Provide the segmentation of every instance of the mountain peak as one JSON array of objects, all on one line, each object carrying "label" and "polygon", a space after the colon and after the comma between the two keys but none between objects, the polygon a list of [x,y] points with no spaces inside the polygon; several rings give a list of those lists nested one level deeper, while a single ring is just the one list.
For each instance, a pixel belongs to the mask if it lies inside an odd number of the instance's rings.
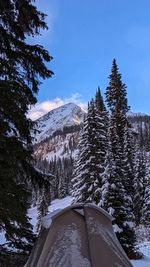
[{"label": "mountain peak", "polygon": [[36,134],[35,139],[36,139],[35,143],[38,143],[48,137],[53,135],[57,130],[63,130],[64,127],[67,127],[76,125],[80,125],[83,121],[85,113],[85,111],[83,110],[77,105],[73,103],[68,103],[66,104],[61,106],[50,111],[46,114],[44,115],[36,121],[37,123],[37,129],[41,132]]}]

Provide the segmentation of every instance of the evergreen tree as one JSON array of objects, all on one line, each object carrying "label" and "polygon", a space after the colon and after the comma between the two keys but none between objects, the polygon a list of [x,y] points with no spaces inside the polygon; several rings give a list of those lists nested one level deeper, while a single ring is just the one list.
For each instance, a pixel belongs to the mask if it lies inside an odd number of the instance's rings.
[{"label": "evergreen tree", "polygon": [[101,94],[100,88],[98,85],[98,88],[96,92],[95,100],[96,106],[102,114],[104,112],[105,113],[106,112],[106,108],[104,103],[103,98]]},{"label": "evergreen tree", "polygon": [[143,223],[148,229],[150,234],[150,168],[148,162],[147,165],[148,163],[146,174],[144,196],[144,198],[142,210],[142,218],[141,223]]},{"label": "evergreen tree", "polygon": [[114,124],[116,124],[116,133],[119,138],[119,141],[123,149],[124,132],[124,129],[127,123],[127,112],[129,111],[129,107],[127,102],[126,91],[126,85],[122,83],[121,76],[121,75],[119,72],[116,62],[116,61],[114,58],[112,65],[111,73],[109,77],[109,85],[106,89],[106,101],[108,106],[110,110],[110,115],[111,113]]},{"label": "evergreen tree", "polygon": [[135,164],[134,171],[135,175],[134,180],[134,193],[135,191],[134,198],[134,211],[135,221],[136,225],[139,225],[141,223],[142,217],[142,213],[144,202],[145,183],[146,181],[146,164],[145,159],[144,152],[139,149],[139,146],[137,146],[137,150],[135,156]]},{"label": "evergreen tree", "polygon": [[66,177],[64,175],[64,164],[63,159],[59,158],[57,162],[57,169],[59,172],[59,178],[58,193],[58,197],[61,198],[65,197],[66,196],[67,186],[66,181]]},{"label": "evergreen tree", "polygon": [[[102,196],[101,200],[99,204],[100,206],[108,211],[110,215],[113,215],[114,210],[115,211],[113,207],[114,205],[113,201],[114,202],[115,200],[118,204],[122,204],[121,200],[120,202],[116,201],[116,197],[120,197],[119,196],[118,192],[115,194],[117,188],[117,192],[118,191],[119,185],[116,185],[117,181],[118,181],[118,177],[116,164],[113,152],[114,146],[113,140],[112,137],[114,137],[110,135],[111,130],[113,130],[113,135],[114,133],[114,128],[109,127],[108,136],[109,140],[108,144],[106,157],[105,162],[105,168],[103,173],[102,186]],[[122,199],[122,195],[121,193],[121,197]]]},{"label": "evergreen tree", "polygon": [[134,156],[135,150],[134,143],[134,139],[129,123],[127,123],[124,129],[124,148],[123,152],[124,170],[124,178],[123,183],[127,193],[128,193],[129,197],[130,206],[132,211],[133,211],[133,201],[135,192],[134,191],[134,179],[135,175],[134,170]]},{"label": "evergreen tree", "polygon": [[109,120],[107,111],[104,103],[103,98],[101,95],[100,87],[99,86],[97,92],[96,90],[95,105],[95,110],[97,122],[97,128],[98,134],[97,132],[98,137],[99,151],[100,149],[101,157],[101,162],[103,165],[105,158],[105,157],[107,150],[107,140],[108,122]]},{"label": "evergreen tree", "polygon": [[[110,152],[111,158],[113,158],[113,171],[112,176],[108,173],[108,177],[104,179],[105,183],[103,187],[105,188],[107,184],[107,178],[109,189],[105,191],[108,192],[108,200],[106,196],[106,201],[102,201],[107,203],[107,209],[110,213],[109,206],[110,204],[113,211],[113,215],[117,226],[116,228],[116,233],[124,249],[128,255],[134,253],[135,239],[134,227],[133,222],[133,211],[132,207],[133,205],[131,196],[130,194],[134,191],[130,188],[130,193],[128,190],[128,186],[129,176],[131,170],[131,166],[129,148],[129,141],[128,136],[129,130],[128,126],[127,113],[129,109],[127,102],[126,91],[126,86],[122,83],[121,76],[118,69],[115,59],[113,61],[111,73],[109,77],[109,85],[106,89],[106,101],[110,110],[109,135],[109,146],[111,147]],[[106,170],[108,169],[110,174],[110,162],[109,165],[106,164]],[[128,163],[128,166],[125,165]]]},{"label": "evergreen tree", "polygon": [[[105,161],[106,157],[108,141],[107,133],[108,129],[108,116],[104,102],[101,93],[100,88],[99,86],[97,92],[96,90],[95,105],[95,112],[96,122],[97,126],[96,127],[97,145],[97,153],[96,162],[97,166],[99,166],[98,170],[97,177],[99,177],[99,191],[101,192],[102,182],[104,170]],[[99,197],[100,199],[102,198],[100,197]],[[101,193],[99,194],[101,195]]]},{"label": "evergreen tree", "polygon": [[111,215],[115,218],[114,225],[114,230],[122,246],[128,255],[128,256],[135,252],[134,245],[135,247],[135,235],[134,231],[132,203],[131,199],[128,193],[125,189],[124,185],[123,180],[125,176],[123,166],[123,161],[121,160],[122,156],[122,150],[117,139],[116,130],[115,125],[111,125],[112,121],[110,121],[109,126],[109,143],[108,148],[105,165],[105,170],[103,175],[102,198],[100,204],[100,206],[104,208]]},{"label": "evergreen tree", "polygon": [[66,195],[67,187],[67,181],[66,176],[65,178],[62,174],[59,178],[59,182],[58,193],[60,199],[66,197],[67,193]]},{"label": "evergreen tree", "polygon": [[95,114],[95,104],[93,100],[92,100],[88,106],[88,112],[86,117],[82,132],[81,139],[79,146],[79,155],[76,161],[76,163],[74,173],[74,177],[72,180],[72,194],[75,198],[74,202],[80,202],[84,203],[91,202],[97,204],[99,203],[100,199],[100,182],[99,175],[101,166],[97,164],[97,160],[99,157],[98,141],[97,128],[97,120]]},{"label": "evergreen tree", "polygon": [[44,216],[46,216],[46,215],[48,211],[48,207],[50,204],[50,192],[48,187],[43,186],[42,189],[41,191],[40,189],[40,194],[38,200],[37,206],[38,210],[38,216],[37,221],[38,219],[37,226],[37,230],[39,233],[39,231],[41,227],[41,221]]},{"label": "evergreen tree", "polygon": [[39,34],[41,29],[46,29],[45,15],[36,9],[31,0],[22,0],[18,1],[12,0],[0,0],[0,11],[1,15],[0,20],[1,24],[0,28],[1,42],[0,52],[1,56],[0,67],[0,119],[0,204],[0,230],[6,231],[6,237],[9,242],[18,248],[24,247],[24,241],[25,237],[31,244],[31,227],[29,219],[26,215],[29,202],[27,201],[29,193],[27,190],[28,179],[32,177],[32,182],[35,177],[40,177],[33,167],[31,136],[30,134],[33,123],[26,116],[30,106],[36,103],[36,95],[40,83],[39,78],[42,77],[44,79],[51,77],[52,73],[45,65],[45,61],[49,62],[52,58],[46,50],[41,45],[29,45],[27,42],[27,36],[35,36]]}]

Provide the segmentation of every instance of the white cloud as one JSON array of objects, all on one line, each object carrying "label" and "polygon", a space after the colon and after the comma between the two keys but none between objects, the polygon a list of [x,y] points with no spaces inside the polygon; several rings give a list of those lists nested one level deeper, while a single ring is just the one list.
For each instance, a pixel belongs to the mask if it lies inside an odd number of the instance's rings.
[{"label": "white cloud", "polygon": [[83,102],[79,93],[75,93],[69,98],[62,99],[58,97],[52,100],[48,100],[40,103],[38,103],[30,109],[29,114],[28,112],[28,117],[32,119],[33,120],[35,120],[42,116],[51,110],[55,109],[56,108],[61,106],[62,105],[69,103],[74,103],[78,105],[82,108],[86,110],[87,106],[87,103]]}]

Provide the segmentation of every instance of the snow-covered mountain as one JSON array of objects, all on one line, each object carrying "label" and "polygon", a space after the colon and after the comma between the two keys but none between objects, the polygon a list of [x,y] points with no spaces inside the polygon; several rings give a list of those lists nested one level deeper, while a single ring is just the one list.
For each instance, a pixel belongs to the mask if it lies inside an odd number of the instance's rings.
[{"label": "snow-covered mountain", "polygon": [[75,104],[73,103],[68,103],[49,112],[40,118],[36,121],[37,125],[37,130],[38,128],[39,133],[36,133],[35,138],[35,143],[38,143],[51,136],[58,131],[63,131],[64,128],[73,126],[78,125],[79,125],[83,122],[85,114],[85,111]]},{"label": "snow-covered mountain", "polygon": [[80,129],[84,119],[85,111],[75,104],[71,103],[64,105],[49,112],[45,115],[36,121],[37,125],[38,132],[35,136],[35,150],[34,154],[38,160],[42,160],[46,159],[48,161],[54,160],[54,158],[70,158],[70,157],[74,158],[77,151],[77,145],[79,141],[79,137]]}]

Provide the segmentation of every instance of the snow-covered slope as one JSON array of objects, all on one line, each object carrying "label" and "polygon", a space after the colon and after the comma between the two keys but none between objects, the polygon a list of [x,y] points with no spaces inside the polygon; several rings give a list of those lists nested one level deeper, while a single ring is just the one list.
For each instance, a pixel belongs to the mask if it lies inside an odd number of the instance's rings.
[{"label": "snow-covered slope", "polygon": [[140,260],[133,260],[131,261],[134,267],[150,267],[150,242],[146,241],[142,243],[137,246],[140,252],[143,254],[144,258]]},{"label": "snow-covered slope", "polygon": [[75,158],[76,155],[78,150],[77,151],[78,142],[79,144],[80,133],[78,130],[77,132],[69,133],[62,135],[58,135],[42,142],[37,145],[35,150],[34,153],[35,157],[39,160],[43,160],[45,159],[49,162],[55,158],[71,158],[69,157]]},{"label": "snow-covered slope", "polygon": [[40,118],[36,121],[37,125],[37,128],[39,132],[35,136],[35,143],[38,143],[47,138],[53,135],[56,131],[61,130],[63,130],[64,127],[68,127],[76,125],[80,125],[83,121],[84,119],[85,111],[80,108],[80,107],[73,103],[69,103],[64,105],[49,112]]}]

